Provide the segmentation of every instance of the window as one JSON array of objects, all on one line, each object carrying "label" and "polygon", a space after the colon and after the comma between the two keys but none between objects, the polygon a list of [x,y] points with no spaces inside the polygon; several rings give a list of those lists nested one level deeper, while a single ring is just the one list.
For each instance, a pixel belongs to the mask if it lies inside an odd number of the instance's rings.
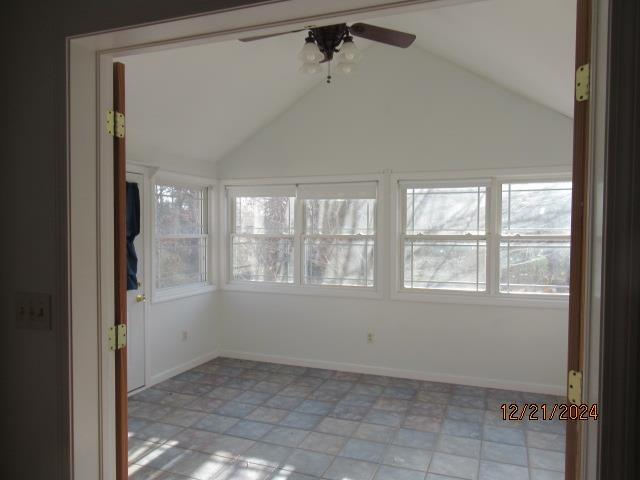
[{"label": "window", "polygon": [[231,201],[231,232],[230,236],[231,262],[231,278],[235,280],[257,282],[294,283],[294,214],[295,188],[248,188],[229,188],[229,194]]},{"label": "window", "polygon": [[208,283],[208,191],[208,187],[180,185],[168,183],[158,183],[155,187],[155,231],[154,240],[155,288],[159,290],[196,285],[202,285]]},{"label": "window", "polygon": [[375,288],[375,259],[377,250],[376,231],[376,214],[377,182],[373,181],[342,183],[283,185],[227,186],[229,204],[229,278],[231,282],[257,282],[288,285],[297,287],[352,287]]},{"label": "window", "polygon": [[399,290],[407,292],[434,291],[466,292],[488,296],[541,295],[567,295],[569,291],[570,232],[571,226],[571,182],[566,180],[517,180],[492,178],[471,183],[449,182],[399,181],[399,249],[397,253],[400,265],[397,270]]},{"label": "window", "polygon": [[499,243],[500,258],[499,291],[506,293],[569,294],[570,225],[571,221],[571,182],[502,183],[501,207],[501,227]]},{"label": "window", "polygon": [[402,190],[404,201],[404,217],[401,239],[403,254],[402,284],[405,289],[457,290],[479,292],[486,291],[486,258],[487,246],[486,219],[487,185],[451,186],[437,186],[403,185]]},{"label": "window", "polygon": [[298,194],[303,203],[304,231],[302,238],[303,256],[303,283],[313,285],[324,285],[366,287],[373,287],[375,282],[374,270],[376,220],[376,183],[356,184],[308,185],[299,187]]}]

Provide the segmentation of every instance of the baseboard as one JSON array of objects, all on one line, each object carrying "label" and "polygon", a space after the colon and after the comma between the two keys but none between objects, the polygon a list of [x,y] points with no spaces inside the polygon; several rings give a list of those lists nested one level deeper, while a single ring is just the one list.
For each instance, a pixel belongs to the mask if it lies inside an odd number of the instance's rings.
[{"label": "baseboard", "polygon": [[152,386],[170,378],[200,365],[220,356],[220,352],[216,350],[195,358],[189,361],[151,376],[148,383],[145,388]]},{"label": "baseboard", "polygon": [[538,384],[496,379],[445,374],[374,366],[312,359],[306,359],[293,357],[229,350],[222,350],[218,356],[256,361],[260,361],[315,368],[337,370],[358,373],[397,377],[417,380],[438,382],[519,391],[542,394],[565,395],[565,387],[561,385]]}]

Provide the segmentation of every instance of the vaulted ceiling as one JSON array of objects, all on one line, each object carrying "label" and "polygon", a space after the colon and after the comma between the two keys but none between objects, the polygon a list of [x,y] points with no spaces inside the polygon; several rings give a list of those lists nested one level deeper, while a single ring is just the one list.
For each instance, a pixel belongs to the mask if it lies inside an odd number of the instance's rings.
[{"label": "vaulted ceiling", "polygon": [[[128,115],[129,160],[142,162],[156,155],[165,159],[218,161],[283,112],[323,80],[322,76],[309,76],[299,73],[296,56],[303,43],[304,32],[248,43],[235,41],[194,46],[123,57],[126,69]],[[411,48],[424,49],[531,100],[567,116],[572,116],[573,99],[573,66],[576,0],[482,0],[469,3],[380,18],[363,19],[370,23],[416,33],[417,39]],[[357,39],[357,43],[365,52],[370,43]]]}]

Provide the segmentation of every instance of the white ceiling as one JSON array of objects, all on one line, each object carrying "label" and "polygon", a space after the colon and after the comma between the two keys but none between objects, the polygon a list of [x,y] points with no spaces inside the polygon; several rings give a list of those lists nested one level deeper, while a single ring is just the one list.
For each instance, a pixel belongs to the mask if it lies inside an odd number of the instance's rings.
[{"label": "white ceiling", "polygon": [[[322,80],[321,76],[309,76],[299,73],[296,56],[303,43],[304,32],[248,43],[235,41],[181,48],[120,58],[126,65],[128,149],[130,161],[142,161],[161,156],[165,160],[219,160],[287,109]],[[422,48],[445,58],[506,88],[568,116],[572,116],[574,30],[576,0],[483,0],[472,3],[371,20],[368,22],[416,33],[417,39],[412,48]],[[357,40],[358,46],[366,48],[368,42]]]},{"label": "white ceiling", "polygon": [[573,77],[574,65],[576,0],[485,0],[472,3],[435,9],[387,18],[375,23],[412,32],[417,35],[416,44],[425,49],[528,98],[570,117],[573,117]]}]

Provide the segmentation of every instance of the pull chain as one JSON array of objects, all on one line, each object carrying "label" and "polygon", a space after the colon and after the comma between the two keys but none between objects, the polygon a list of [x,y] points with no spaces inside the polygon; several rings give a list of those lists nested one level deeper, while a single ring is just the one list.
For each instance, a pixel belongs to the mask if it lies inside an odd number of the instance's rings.
[{"label": "pull chain", "polygon": [[326,82],[328,84],[332,83],[331,82],[331,61],[329,61],[328,63],[327,61],[328,68],[328,72]]}]

